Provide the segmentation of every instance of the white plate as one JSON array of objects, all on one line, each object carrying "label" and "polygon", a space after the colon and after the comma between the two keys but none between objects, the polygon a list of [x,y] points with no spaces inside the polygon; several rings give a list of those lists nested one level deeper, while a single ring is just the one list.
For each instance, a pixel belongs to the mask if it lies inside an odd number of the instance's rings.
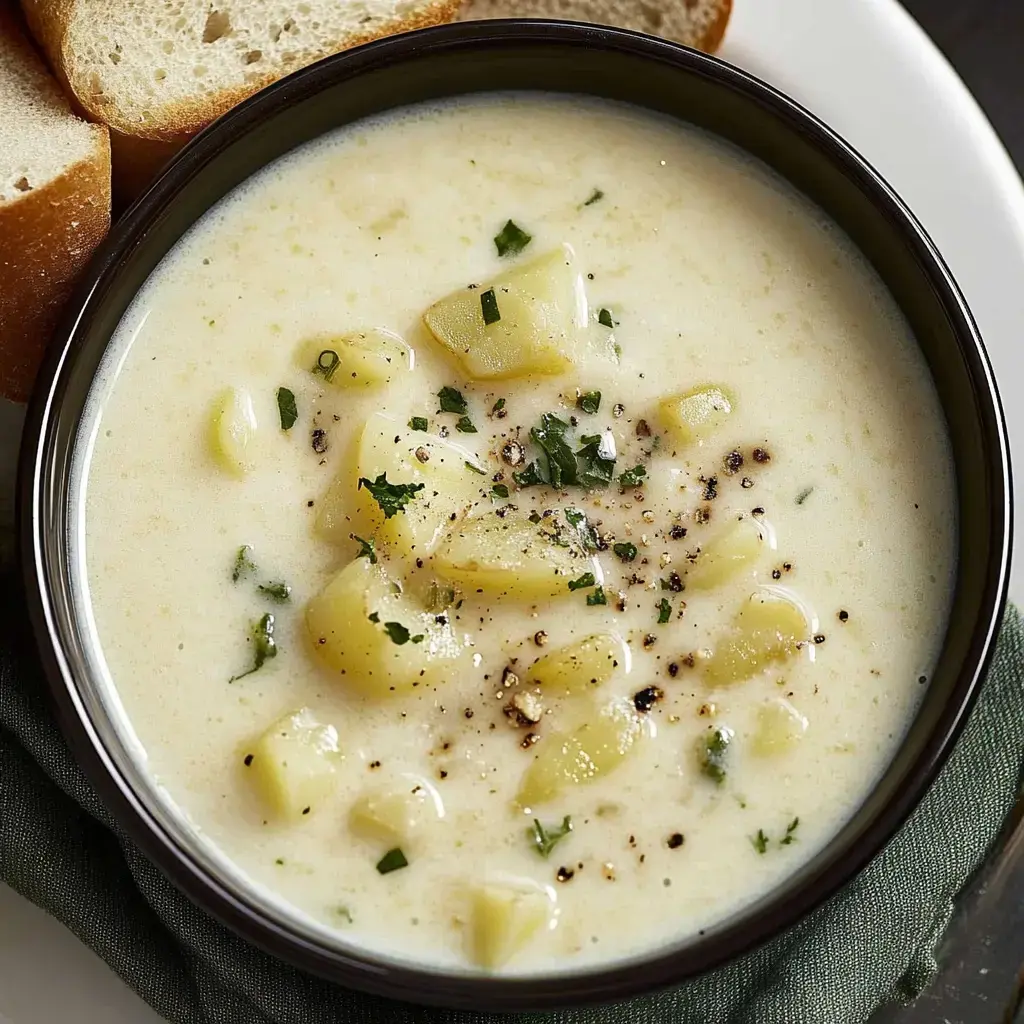
[{"label": "white plate", "polygon": [[[938,244],[972,307],[1003,388],[1012,444],[1024,446],[1024,403],[1011,401],[1010,389],[1024,368],[1024,189],[996,135],[952,69],[903,9],[891,0],[736,0],[736,11],[721,55],[791,94],[845,136],[902,195]],[[47,1024],[67,1018],[83,1024],[150,1024],[158,1019],[63,928],[0,886],[0,1024]],[[0,404],[0,520],[4,515],[4,477],[10,473],[10,438],[18,421],[15,411]],[[1024,559],[1017,558],[1010,591],[1018,601],[1024,599]]]}]

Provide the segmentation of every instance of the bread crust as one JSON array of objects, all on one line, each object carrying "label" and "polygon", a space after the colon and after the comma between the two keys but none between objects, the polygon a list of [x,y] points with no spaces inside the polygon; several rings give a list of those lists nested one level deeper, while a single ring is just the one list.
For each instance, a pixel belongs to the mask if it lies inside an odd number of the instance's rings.
[{"label": "bread crust", "polygon": [[50,337],[77,276],[109,229],[111,196],[111,164],[108,132],[101,126],[93,126],[94,153],[66,169],[60,176],[16,199],[0,205],[0,293],[0,395],[17,402],[26,402]]}]

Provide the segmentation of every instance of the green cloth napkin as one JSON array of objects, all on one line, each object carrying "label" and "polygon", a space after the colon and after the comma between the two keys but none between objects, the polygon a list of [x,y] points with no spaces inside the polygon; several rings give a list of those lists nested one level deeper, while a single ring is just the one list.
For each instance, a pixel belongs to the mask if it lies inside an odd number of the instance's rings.
[{"label": "green cloth napkin", "polygon": [[[185,899],[116,827],[70,755],[47,708],[42,675],[32,648],[18,582],[0,574],[0,878],[63,922],[162,1015],[175,1024],[396,1024],[415,1021],[442,1024],[480,1024],[492,1018],[465,1012],[426,1010],[340,989],[295,970],[247,945]],[[651,1021],[679,1024],[860,1024],[885,1000],[913,998],[936,972],[935,948],[953,911],[954,900],[992,845],[1019,790],[1024,754],[1024,623],[1013,608],[1007,614],[993,668],[956,751],[918,810],[885,850],[846,889],[788,933],[730,965],[673,990],[620,1005],[523,1016],[530,1021],[566,1024],[633,1024]]]}]

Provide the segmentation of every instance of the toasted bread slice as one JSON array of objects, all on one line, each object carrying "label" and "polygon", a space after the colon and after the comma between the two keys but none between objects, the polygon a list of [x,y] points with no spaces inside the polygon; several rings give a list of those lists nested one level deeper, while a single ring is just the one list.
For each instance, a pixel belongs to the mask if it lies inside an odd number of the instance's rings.
[{"label": "toasted bread slice", "polygon": [[176,0],[162,4],[147,0],[23,0],[30,27],[77,104],[89,118],[108,125],[113,134],[115,184],[119,194],[133,194],[165,160],[189,138],[235,104],[280,77],[335,52],[387,35],[452,20],[461,0],[239,0]]},{"label": "toasted bread slice", "polygon": [[0,5],[0,152],[0,395],[16,401],[26,401],[48,339],[75,278],[109,228],[111,207],[111,172],[109,136],[105,127],[86,123],[73,114],[57,82],[52,78],[10,11]]},{"label": "toasted bread slice", "polygon": [[580,21],[610,25],[661,36],[707,52],[714,52],[722,41],[732,9],[732,0],[468,0],[460,12],[458,20],[520,17]]}]

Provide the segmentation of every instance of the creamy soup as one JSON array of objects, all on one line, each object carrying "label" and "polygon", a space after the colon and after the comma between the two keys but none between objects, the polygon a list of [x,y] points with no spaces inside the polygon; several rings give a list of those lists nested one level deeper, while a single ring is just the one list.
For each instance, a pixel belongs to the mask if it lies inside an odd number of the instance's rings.
[{"label": "creamy soup", "polygon": [[817,852],[853,813],[894,754],[918,705],[943,636],[953,566],[954,478],[940,407],[907,325],[880,281],[835,225],[764,167],[699,131],[622,105],[520,94],[418,107],[342,129],[270,166],[205,216],[153,274],[115,336],[95,393],[79,477],[84,511],[80,563],[103,665],[162,799],[252,887],[336,941],[450,968],[518,973],[572,969],[639,953],[708,928],[764,895]]}]

